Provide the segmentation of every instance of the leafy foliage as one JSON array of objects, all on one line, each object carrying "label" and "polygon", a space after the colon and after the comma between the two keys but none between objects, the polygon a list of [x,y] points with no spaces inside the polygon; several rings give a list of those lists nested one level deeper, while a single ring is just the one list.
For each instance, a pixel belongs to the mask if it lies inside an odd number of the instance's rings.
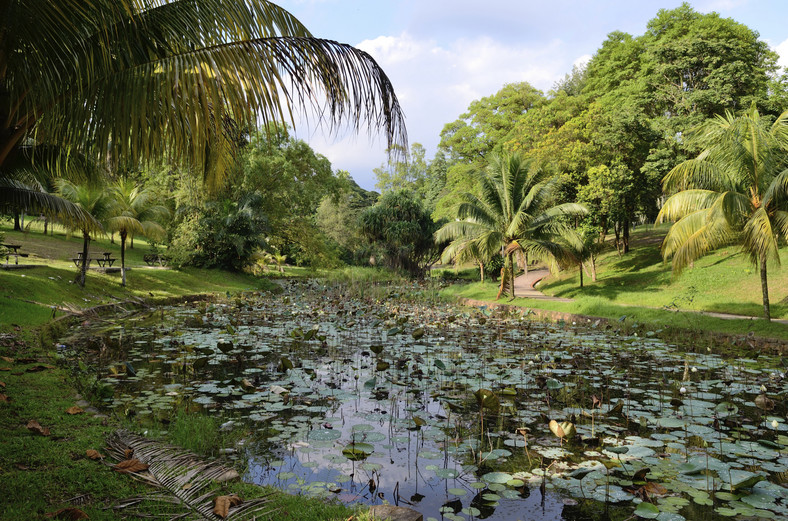
[{"label": "leafy foliage", "polygon": [[377,204],[363,212],[360,217],[362,233],[381,250],[384,263],[391,268],[405,271],[412,276],[421,276],[427,264],[437,258],[435,244],[432,237],[437,226],[423,206],[411,192],[403,191],[395,191],[383,194]]},{"label": "leafy foliage", "polygon": [[189,264],[209,268],[220,268],[239,272],[251,262],[256,251],[267,249],[266,234],[268,226],[263,197],[255,192],[242,196],[237,203],[227,200],[207,203],[199,212],[186,219],[179,229],[180,233],[173,241],[172,255],[174,262],[182,265]]}]

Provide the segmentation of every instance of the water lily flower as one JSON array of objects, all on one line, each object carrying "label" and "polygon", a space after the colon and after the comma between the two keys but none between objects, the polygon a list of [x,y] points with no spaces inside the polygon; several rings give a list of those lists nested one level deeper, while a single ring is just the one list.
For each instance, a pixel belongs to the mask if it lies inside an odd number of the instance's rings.
[{"label": "water lily flower", "polygon": [[680,393],[682,394],[686,393],[687,390],[685,386],[684,388],[683,385],[679,390]]},{"label": "water lily flower", "polygon": [[771,425],[774,429],[777,429],[779,425],[779,422],[776,420],[772,420]]},{"label": "water lily flower", "polygon": [[695,373],[696,371],[697,373],[697,367],[692,366],[694,367],[691,368],[691,372]]}]

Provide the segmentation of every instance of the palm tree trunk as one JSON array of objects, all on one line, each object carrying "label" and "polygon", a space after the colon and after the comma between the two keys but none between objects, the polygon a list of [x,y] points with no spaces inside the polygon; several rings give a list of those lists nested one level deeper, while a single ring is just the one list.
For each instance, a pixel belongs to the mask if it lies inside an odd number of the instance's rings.
[{"label": "palm tree trunk", "polygon": [[122,286],[125,287],[126,285],[125,259],[125,244],[127,235],[125,231],[120,231],[121,247],[121,272]]},{"label": "palm tree trunk", "polygon": [[509,261],[511,277],[510,276],[511,284],[511,298],[514,299],[515,297],[515,268],[513,252],[508,255]]},{"label": "palm tree trunk", "polygon": [[580,288],[584,288],[584,273],[583,275],[584,267],[582,262],[581,260],[579,267]]},{"label": "palm tree trunk", "polygon": [[767,321],[771,321],[770,312],[770,305],[768,292],[767,273],[767,260],[765,255],[761,254],[760,259],[760,271],[763,301],[764,313],[764,317]]},{"label": "palm tree trunk", "polygon": [[481,262],[479,262],[480,274],[481,283],[483,284],[484,282],[484,264]]},{"label": "palm tree trunk", "polygon": [[84,287],[86,280],[86,274],[88,262],[89,242],[89,234],[83,230],[83,249],[82,256],[81,273],[79,279],[79,286]]}]

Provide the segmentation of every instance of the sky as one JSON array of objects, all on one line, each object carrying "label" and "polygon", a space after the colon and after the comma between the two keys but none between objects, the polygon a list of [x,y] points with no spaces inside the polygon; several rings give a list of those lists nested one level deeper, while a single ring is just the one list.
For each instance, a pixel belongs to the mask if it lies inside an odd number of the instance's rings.
[{"label": "sky", "polygon": [[[587,62],[611,32],[618,30],[637,36],[644,34],[648,22],[661,9],[672,9],[682,4],[680,0],[446,0],[273,0],[298,18],[315,36],[353,45],[369,53],[390,77],[404,113],[410,144],[419,143],[425,147],[428,161],[435,155],[443,126],[458,119],[473,101],[494,94],[506,84],[525,81],[546,93],[572,69],[573,65]],[[302,121],[296,124],[296,137],[309,143],[312,148],[329,159],[334,170],[346,170],[364,189],[373,190],[376,182],[373,169],[386,163],[385,140],[382,135],[352,134],[331,135],[317,125]],[[780,65],[788,67],[788,0],[696,0],[690,3],[695,10],[705,13],[713,11],[747,25],[781,55]]]}]

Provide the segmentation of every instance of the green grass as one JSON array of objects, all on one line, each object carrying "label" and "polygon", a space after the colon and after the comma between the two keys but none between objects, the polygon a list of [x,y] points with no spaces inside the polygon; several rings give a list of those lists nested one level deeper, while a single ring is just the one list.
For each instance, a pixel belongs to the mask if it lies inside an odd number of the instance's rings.
[{"label": "green grass", "polygon": [[[733,248],[722,249],[699,260],[678,277],[673,277],[669,264],[663,264],[658,246],[667,228],[641,227],[633,235],[631,253],[620,256],[613,250],[600,255],[597,283],[584,276],[585,287],[580,289],[578,270],[572,269],[545,280],[537,288],[546,294],[576,299],[570,303],[528,299],[515,299],[511,304],[525,307],[614,319],[626,316],[629,324],[636,323],[652,329],[670,328],[737,335],[752,333],[763,337],[788,340],[788,328],[783,324],[748,319],[726,320],[683,311],[707,311],[759,317],[763,314],[759,274],[746,257]],[[771,312],[773,318],[788,318],[788,275],[777,266],[770,266],[770,284]],[[459,297],[493,302],[497,293],[496,283],[475,283],[447,287],[440,293],[449,298]],[[783,263],[788,262],[788,247],[782,250]]]},{"label": "green grass", "polygon": [[[20,261],[25,264],[35,264],[34,269],[0,270],[0,331],[7,330],[13,324],[29,326],[41,325],[68,310],[89,308],[98,305],[135,299],[167,298],[202,293],[223,293],[274,288],[274,283],[267,279],[244,274],[194,268],[172,269],[149,268],[141,258],[147,250],[147,245],[138,240],[134,250],[128,250],[126,265],[132,268],[127,274],[127,287],[120,286],[120,273],[104,273],[89,269],[84,289],[73,282],[78,271],[71,259],[75,252],[81,249],[82,241],[74,237],[70,238],[61,232],[52,236],[33,231],[28,233],[14,232],[7,227],[0,227],[6,236],[5,242],[23,245],[20,251],[30,253],[29,257]],[[112,245],[107,238],[92,242],[91,252],[111,251],[119,258],[119,245]]]},{"label": "green grass", "polygon": [[[759,271],[736,247],[723,248],[696,261],[694,267],[686,269],[678,276],[672,275],[670,264],[663,263],[658,247],[666,228],[643,227],[634,235],[632,252],[619,257],[615,251],[606,253],[600,258],[597,282],[592,282],[589,277],[584,277],[585,287],[580,289],[578,269],[570,270],[557,278],[544,281],[538,288],[547,294],[571,298],[599,297],[613,303],[627,306],[631,305],[684,310],[709,311],[759,317],[763,315],[762,296]],[[769,284],[772,318],[788,318],[788,274],[776,264],[769,264]],[[788,248],[783,248],[781,258],[783,265],[788,261]]]}]

